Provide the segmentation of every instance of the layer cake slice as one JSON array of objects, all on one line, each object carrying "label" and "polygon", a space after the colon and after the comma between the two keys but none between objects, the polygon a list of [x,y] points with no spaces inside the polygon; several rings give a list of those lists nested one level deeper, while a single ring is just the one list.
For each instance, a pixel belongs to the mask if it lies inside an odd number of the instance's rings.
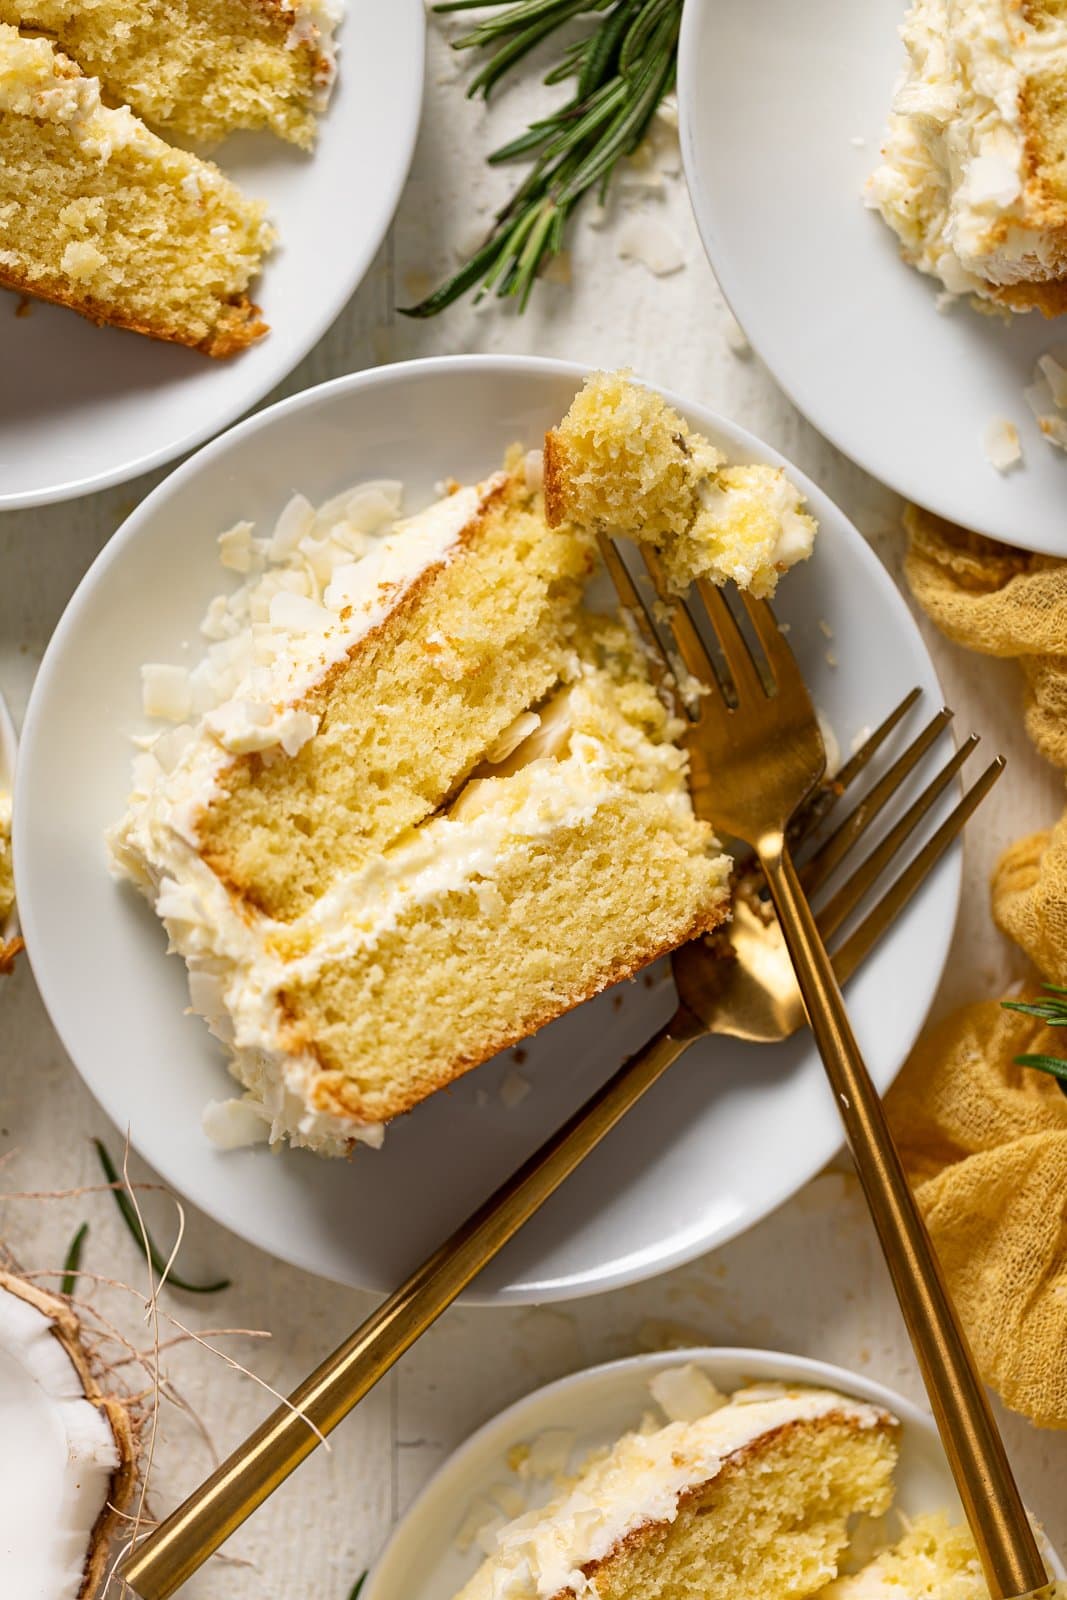
[{"label": "layer cake slice", "polygon": [[497,1532],[487,1559],[456,1600],[706,1600],[801,1600],[818,1592],[834,1574],[848,1542],[850,1519],[861,1513],[879,1515],[889,1507],[898,1426],[888,1414],[830,1391],[766,1385],[738,1391],[729,1402],[706,1416],[624,1436],[544,1508],[521,1516]]},{"label": "layer cake slice", "polygon": [[247,292],[273,239],[261,205],[245,199],[214,165],[162,141],[126,109],[106,106],[98,80],[87,76],[46,39],[26,37],[0,21],[0,284],[72,308],[89,319],[190,346],[216,357],[232,355],[268,331]]}]

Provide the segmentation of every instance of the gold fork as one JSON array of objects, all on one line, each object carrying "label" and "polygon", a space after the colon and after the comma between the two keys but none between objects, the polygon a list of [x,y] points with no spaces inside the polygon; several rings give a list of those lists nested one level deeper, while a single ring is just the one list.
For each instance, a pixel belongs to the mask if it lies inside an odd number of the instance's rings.
[{"label": "gold fork", "polygon": [[[760,905],[757,882],[744,872],[729,933],[716,939],[716,953],[694,946],[675,953],[672,970],[688,998],[661,1032],[623,1066],[395,1292],[157,1529],[145,1536],[125,1562],[121,1576],[143,1600],[163,1600],[174,1593],[346,1415],[528,1220],[690,1044],[712,1032],[756,1041],[782,1041],[804,1024],[804,1012],[778,924]],[[842,983],[858,968],[954,840],[1002,769],[995,761],[835,952],[834,967]],[[917,765],[949,718],[943,711],[930,723],[815,854],[805,869],[810,892],[821,886]],[[885,877],[891,859],[946,788],[974,743],[973,739],[948,762],[826,907],[836,927],[849,894],[856,903]],[[840,796],[849,790],[919,698],[915,689],[895,708],[833,780],[811,796],[792,824],[791,835],[797,842],[811,838]],[[730,959],[721,959],[728,939]]]},{"label": "gold fork", "polygon": [[[943,1279],[937,1258],[896,1151],[877,1090],[871,1081],[850,1024],[837,977],[791,855],[788,824],[824,774],[825,750],[816,714],[799,668],[767,602],[740,595],[759,648],[755,652],[721,591],[704,580],[696,585],[727,670],[722,673],[706,647],[690,604],[668,592],[658,555],[646,549],[645,559],[681,660],[703,691],[691,702],[688,741],[694,810],[720,832],[750,844],[761,867],[844,1128],[991,1593],[996,1597],[1019,1597],[1038,1590],[1049,1581],[987,1398]],[[706,961],[694,944],[677,964],[680,1000],[700,1016]],[[613,548],[604,541],[604,556],[627,604],[641,599]],[[823,926],[848,913],[854,895],[863,891],[862,871],[839,899]],[[654,634],[651,616],[644,612],[646,638]]]}]

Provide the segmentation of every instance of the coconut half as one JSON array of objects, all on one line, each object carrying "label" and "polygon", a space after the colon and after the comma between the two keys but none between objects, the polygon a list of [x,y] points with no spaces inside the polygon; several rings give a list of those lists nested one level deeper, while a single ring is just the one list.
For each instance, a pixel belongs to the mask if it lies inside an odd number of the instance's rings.
[{"label": "coconut half", "polygon": [[136,1470],[134,1441],[127,1413],[119,1401],[102,1393],[92,1373],[78,1321],[66,1301],[26,1283],[12,1273],[0,1270],[0,1563],[3,1595],[20,1600],[88,1600],[96,1593],[106,1568],[109,1540],[132,1493]]}]

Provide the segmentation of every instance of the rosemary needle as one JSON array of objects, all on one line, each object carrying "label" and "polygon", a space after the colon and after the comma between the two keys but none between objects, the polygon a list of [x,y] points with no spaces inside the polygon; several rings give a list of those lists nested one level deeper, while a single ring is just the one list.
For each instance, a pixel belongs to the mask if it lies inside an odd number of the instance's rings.
[{"label": "rosemary needle", "polygon": [[68,1297],[73,1295],[77,1280],[84,1242],[89,1230],[89,1223],[83,1222],[71,1239],[64,1262],[63,1275],[59,1292]]},{"label": "rosemary needle", "polygon": [[357,1600],[365,1583],[368,1573],[365,1571],[356,1581],[349,1595],[348,1600]]},{"label": "rosemary needle", "polygon": [[[1044,983],[1043,988],[1047,997],[1034,1001],[1001,1001],[1003,1008],[1022,1013],[1042,1022],[1049,1027],[1067,1027],[1067,988]],[[1043,1054],[1024,1054],[1014,1058],[1015,1063],[1048,1073],[1058,1079],[1062,1088],[1067,1092],[1067,1059]]]},{"label": "rosemary needle", "polygon": [[[135,1209],[123,1187],[117,1171],[106,1148],[99,1139],[94,1138],[93,1143],[97,1151],[101,1166],[110,1185],[120,1213],[137,1245],[143,1249],[146,1241],[151,1265],[157,1274],[162,1275],[166,1268],[167,1257],[158,1249],[145,1226],[143,1231]],[[202,1285],[194,1284],[169,1271],[166,1278],[166,1285],[195,1294],[210,1294],[222,1291],[230,1286],[231,1280],[225,1279]]]},{"label": "rosemary needle", "polygon": [[[531,123],[527,131],[490,154],[489,165],[532,158],[531,169],[496,216],[485,240],[458,272],[415,306],[400,308],[402,314],[423,319],[438,314],[470,290],[515,298],[524,310],[539,272],[562,250],[568,221],[574,209],[591,189],[604,196],[618,162],[639,146],[662,99],[674,86],[683,0],[495,0],[497,15],[481,21],[452,44],[454,48],[492,51],[468,87],[468,97],[488,94],[539,43],[580,16],[595,20],[586,33],[568,45],[544,79],[548,85],[575,79],[572,97],[550,115]],[[486,0],[447,0],[433,9],[445,13],[486,8]]]}]

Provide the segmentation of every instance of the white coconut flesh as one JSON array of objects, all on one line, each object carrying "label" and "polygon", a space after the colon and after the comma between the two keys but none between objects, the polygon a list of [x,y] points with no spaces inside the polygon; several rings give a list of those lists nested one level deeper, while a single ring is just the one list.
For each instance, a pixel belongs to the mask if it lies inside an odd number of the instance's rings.
[{"label": "white coconut flesh", "polygon": [[11,1600],[78,1600],[85,1594],[97,1561],[114,1480],[123,1476],[127,1439],[120,1444],[108,1410],[87,1397],[87,1375],[79,1372],[69,1348],[78,1326],[63,1304],[0,1273],[0,1590]]}]

